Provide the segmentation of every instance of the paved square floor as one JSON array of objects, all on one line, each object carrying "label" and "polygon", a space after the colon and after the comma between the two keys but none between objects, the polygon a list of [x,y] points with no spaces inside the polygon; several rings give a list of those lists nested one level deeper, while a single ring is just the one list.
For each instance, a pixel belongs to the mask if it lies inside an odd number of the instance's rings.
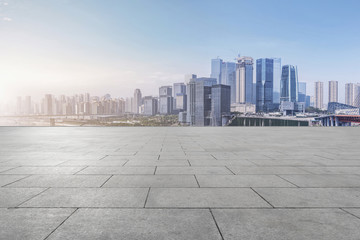
[{"label": "paved square floor", "polygon": [[1,127],[0,132],[0,239],[140,239],[227,239],[253,239],[280,240],[297,239],[316,240],[360,239],[360,128],[323,128],[309,127],[295,128],[237,127],[209,128],[181,127],[164,128],[60,127],[55,128],[39,127]]}]

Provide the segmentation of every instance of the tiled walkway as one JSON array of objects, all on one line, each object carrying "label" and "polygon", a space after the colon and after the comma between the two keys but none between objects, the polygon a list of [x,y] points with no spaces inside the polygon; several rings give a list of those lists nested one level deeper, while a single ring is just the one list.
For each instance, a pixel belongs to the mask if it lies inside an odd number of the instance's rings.
[{"label": "tiled walkway", "polygon": [[137,239],[205,239],[262,239],[266,240],[309,239],[340,240],[360,239],[360,128],[230,128],[194,128],[190,127],[168,128],[97,128],[93,127],[75,128],[14,128],[2,127],[0,133],[0,239]]}]

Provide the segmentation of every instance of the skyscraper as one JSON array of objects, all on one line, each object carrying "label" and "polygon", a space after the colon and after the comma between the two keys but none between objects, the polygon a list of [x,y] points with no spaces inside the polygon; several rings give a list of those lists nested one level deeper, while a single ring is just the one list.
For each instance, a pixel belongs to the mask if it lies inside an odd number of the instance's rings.
[{"label": "skyscraper", "polygon": [[211,88],[211,125],[214,126],[222,126],[223,124],[223,118],[231,116],[230,115],[230,90],[231,90],[230,86],[226,85],[219,84],[217,85],[213,85]]},{"label": "skyscraper", "polygon": [[211,78],[215,78],[218,84],[220,83],[221,79],[221,73],[222,61],[223,63],[222,59],[218,58],[214,59],[212,59],[211,62],[211,72],[210,76]]},{"label": "skyscraper", "polygon": [[133,108],[134,106],[133,112],[137,114],[140,112],[139,109],[139,108],[141,105],[142,95],[140,89],[135,89],[134,92],[134,97]]},{"label": "skyscraper", "polygon": [[221,69],[221,79],[220,84],[231,86],[230,87],[231,103],[235,103],[236,101],[236,63],[232,62],[222,62]]},{"label": "skyscraper", "polygon": [[328,100],[329,98],[328,102],[338,102],[338,81],[329,81],[329,87]]},{"label": "skyscraper", "polygon": [[236,60],[238,61],[236,65],[236,99],[235,99],[237,103],[252,103],[253,73],[253,58],[249,57],[240,57]]},{"label": "skyscraper", "polygon": [[256,59],[256,111],[264,111],[266,112],[273,109],[273,98],[274,86],[273,88],[274,82],[274,59],[266,58]]},{"label": "skyscraper", "polygon": [[271,58],[273,61],[273,104],[277,105],[280,104],[280,86],[282,70],[281,67],[281,58]]},{"label": "skyscraper", "polygon": [[324,108],[323,107],[323,82],[317,81],[319,82],[315,82],[315,86],[314,101],[314,107],[320,109]]},{"label": "skyscraper", "polygon": [[186,109],[186,85],[183,83],[174,83],[173,86],[173,91],[174,103],[173,108],[177,110],[182,110]]},{"label": "skyscraper", "polygon": [[163,86],[159,88],[159,110],[160,114],[165,114],[163,115],[171,114],[173,110],[173,102],[172,91],[172,87],[170,86]]},{"label": "skyscraper", "polygon": [[299,102],[306,102],[306,82],[299,82],[299,86],[298,99]]},{"label": "skyscraper", "polygon": [[359,107],[360,107],[360,84],[348,83],[346,84],[345,85],[345,104],[354,106]]},{"label": "skyscraper", "polygon": [[46,94],[44,100],[44,115],[53,115],[53,98],[51,94]]},{"label": "skyscraper", "polygon": [[298,80],[297,67],[296,67],[292,65],[284,65],[282,68],[282,72],[280,88],[280,98],[281,102],[297,102],[298,100]]},{"label": "skyscraper", "polygon": [[156,98],[154,98],[151,96],[145,96],[144,99],[144,115],[153,116],[151,115],[156,115],[158,106],[157,107],[158,102]]},{"label": "skyscraper", "polygon": [[188,98],[187,103],[187,122],[189,125],[202,126],[206,126],[210,125],[211,111],[211,86],[216,84],[216,78],[193,78],[187,86],[187,94]]}]

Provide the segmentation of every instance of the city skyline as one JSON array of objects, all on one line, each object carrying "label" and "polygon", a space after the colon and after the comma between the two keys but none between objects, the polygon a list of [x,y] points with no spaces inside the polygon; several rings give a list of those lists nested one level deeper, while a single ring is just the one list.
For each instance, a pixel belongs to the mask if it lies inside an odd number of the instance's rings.
[{"label": "city skyline", "polygon": [[[308,92],[314,92],[313,83],[317,81],[339,81],[339,101],[344,102],[344,91],[341,91],[347,82],[358,82],[359,71],[356,66],[360,50],[358,46],[359,34],[355,30],[359,21],[356,10],[360,4],[356,1],[348,1],[346,5],[333,1],[320,1],[314,2],[306,1],[290,3],[283,1],[272,2],[260,1],[253,3],[241,1],[229,1],[223,5],[210,0],[206,3],[185,1],[170,4],[164,1],[149,2],[143,1],[123,2],[109,1],[105,4],[94,1],[36,1],[28,2],[12,0],[7,1],[1,0],[1,17],[0,26],[2,37],[0,63],[2,67],[0,74],[3,85],[0,91],[1,100],[31,94],[35,99],[47,93],[58,95],[80,92],[89,92],[93,95],[102,95],[108,93],[114,96],[131,96],[134,89],[141,88],[144,95],[154,95],[157,91],[154,85],[166,85],[182,81],[184,74],[191,73],[208,77],[210,73],[209,60],[218,56],[227,62],[231,62],[238,54],[256,59],[278,57],[282,59],[282,64],[291,64],[299,67],[299,80],[308,84]],[[237,28],[237,10],[241,6],[242,16],[249,21],[246,27]],[[268,9],[273,13],[264,16],[260,13]],[[290,25],[293,31],[282,31]],[[334,57],[346,61],[333,61]],[[291,8],[294,13],[286,13]],[[324,100],[328,99],[326,90]],[[137,8],[138,4],[145,8]],[[233,8],[225,7],[232,4]]]}]

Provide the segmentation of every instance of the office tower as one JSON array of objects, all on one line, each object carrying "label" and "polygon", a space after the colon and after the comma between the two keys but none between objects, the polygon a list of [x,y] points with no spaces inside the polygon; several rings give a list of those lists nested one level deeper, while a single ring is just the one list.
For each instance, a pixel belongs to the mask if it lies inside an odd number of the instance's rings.
[{"label": "office tower", "polygon": [[235,103],[236,101],[236,63],[232,62],[222,62],[221,69],[221,77],[220,84],[226,85],[230,86],[231,90],[229,91],[231,91],[230,96],[231,94],[231,103]]},{"label": "office tower", "polygon": [[24,106],[24,113],[27,114],[32,114],[32,105],[31,96],[27,96],[25,97]]},{"label": "office tower", "polygon": [[44,100],[44,114],[47,115],[53,115],[53,98],[51,94],[46,94]]},{"label": "office tower", "polygon": [[134,97],[133,108],[133,112],[137,114],[139,113],[139,108],[142,103],[141,104],[142,96],[140,89],[135,89],[134,92]]},{"label": "office tower", "polygon": [[230,115],[230,94],[231,90],[230,86],[226,85],[219,84],[217,85],[213,85],[211,88],[211,125],[214,126],[221,126],[225,125],[227,119],[229,119]]},{"label": "office tower", "polygon": [[329,89],[328,98],[328,102],[338,102],[338,81],[329,81]]},{"label": "office tower", "polygon": [[318,82],[320,81],[316,82],[315,83],[314,101],[314,107],[320,109],[324,108],[323,107],[323,82]]},{"label": "office tower", "polygon": [[299,102],[306,102],[306,82],[299,82],[299,86],[298,99]]},{"label": "office tower", "polygon": [[125,112],[127,113],[131,113],[132,111],[132,107],[131,98],[126,98],[125,103]]},{"label": "office tower", "polygon": [[252,104],[256,106],[256,83],[253,83],[252,90]]},{"label": "office tower", "polygon": [[235,99],[237,103],[252,103],[252,99],[253,75],[253,58],[249,57],[240,57],[236,60],[238,61],[236,65],[236,99]]},{"label": "office tower", "polygon": [[211,72],[210,76],[211,78],[215,78],[218,84],[220,83],[221,79],[221,71],[222,63],[223,63],[222,59],[218,58],[211,60]]},{"label": "office tower", "polygon": [[156,115],[158,107],[157,105],[158,103],[157,99],[152,97],[153,96],[147,96],[145,97],[144,98],[144,115],[151,116]]},{"label": "office tower", "polygon": [[90,94],[89,93],[85,93],[85,94],[84,98],[85,97],[84,101],[86,102],[90,102]]},{"label": "office tower", "polygon": [[305,108],[306,108],[310,107],[311,103],[311,97],[307,95],[306,94],[305,103]]},{"label": "office tower", "polygon": [[197,78],[197,75],[195,74],[186,74],[184,78],[184,83],[187,85],[190,81],[192,79]]},{"label": "office tower", "polygon": [[186,118],[187,116],[187,122],[189,125],[202,126],[206,126],[210,125],[211,111],[211,86],[216,84],[216,78],[194,78],[188,83],[187,88],[187,113]]},{"label": "office tower", "polygon": [[345,104],[357,107],[360,107],[360,84],[358,83],[356,84],[352,83],[348,83],[346,84],[345,85]]},{"label": "office tower", "polygon": [[173,108],[177,110],[182,110],[186,109],[186,85],[183,83],[174,83],[173,86],[173,93],[174,101]]},{"label": "office tower", "polygon": [[282,69],[281,68],[281,58],[271,58],[273,61],[273,102],[274,106],[280,104],[280,90]]},{"label": "office tower", "polygon": [[280,98],[281,102],[297,102],[298,100],[298,80],[297,67],[290,65],[284,65],[282,68],[282,72],[280,88]]},{"label": "office tower", "polygon": [[275,74],[275,68],[277,63],[274,59],[270,58],[260,58],[262,59],[257,59],[256,64],[256,111],[263,111],[267,112],[275,108],[273,104],[274,100],[273,93],[274,95],[274,82]]},{"label": "office tower", "polygon": [[173,108],[173,102],[172,91],[172,87],[170,86],[163,86],[159,88],[159,110],[160,114],[166,115],[168,114],[172,114]]}]

